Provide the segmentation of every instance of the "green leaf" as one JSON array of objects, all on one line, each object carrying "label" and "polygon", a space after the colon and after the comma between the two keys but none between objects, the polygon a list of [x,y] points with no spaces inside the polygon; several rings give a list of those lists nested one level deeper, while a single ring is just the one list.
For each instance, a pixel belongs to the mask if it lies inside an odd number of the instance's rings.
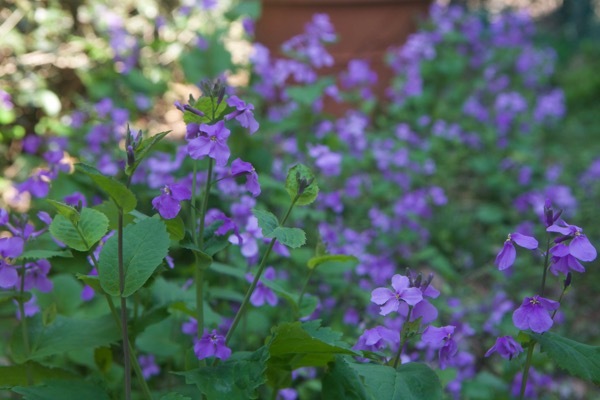
[{"label": "green leaf", "polygon": [[561,336],[551,332],[546,332],[542,335],[530,333],[530,336],[540,343],[542,352],[546,353],[558,366],[567,371],[572,375],[585,380],[590,381],[597,385],[600,385],[600,346],[590,346]]},{"label": "green leaf", "polygon": [[160,400],[192,400],[191,398],[175,392],[171,392],[161,397]]},{"label": "green leaf", "polygon": [[339,255],[325,255],[314,257],[308,260],[307,265],[309,269],[315,269],[320,265],[324,263],[333,262],[358,262],[358,260],[355,256],[343,255]]},{"label": "green leaf", "polygon": [[25,386],[28,385],[28,381],[27,377],[30,376],[32,383],[36,385],[55,379],[62,379],[75,378],[75,375],[71,372],[57,368],[46,367],[34,362],[27,362],[27,364],[6,366],[0,366],[0,388],[9,388],[21,385]]},{"label": "green leaf", "polygon": [[181,217],[177,216],[176,218],[170,219],[162,219],[157,213],[156,217],[161,219],[160,220],[164,223],[169,234],[171,239],[177,241],[181,241],[185,236],[185,226],[183,221]]},{"label": "green leaf", "polygon": [[25,292],[21,295],[20,291],[12,290],[2,290],[4,291],[0,291],[0,304],[7,301],[12,300],[17,300],[17,301],[22,298],[25,302],[30,300],[32,296],[33,295],[29,292]]},{"label": "green leaf", "polygon": [[77,319],[58,315],[51,325],[43,326],[41,314],[29,319],[28,331],[31,350],[30,356],[26,356],[20,330],[14,334],[11,340],[12,355],[16,362],[22,363],[28,359],[37,360],[50,356],[70,351],[76,351],[103,346],[116,342],[120,337],[120,333],[112,316],[108,315],[99,318],[85,319]]},{"label": "green leaf", "polygon": [[104,294],[104,291],[101,286],[100,281],[98,276],[86,275],[78,273],[76,273],[76,278],[81,281],[86,285],[90,286],[96,293],[100,294]]},{"label": "green leaf", "polygon": [[279,368],[283,361],[291,370],[305,366],[326,366],[329,362],[333,361],[336,355],[341,354],[360,356],[360,353],[356,352],[350,348],[348,344],[340,341],[341,333],[335,332],[328,328],[319,327],[320,321],[312,321],[303,324],[299,322],[285,323],[278,325],[272,329],[272,338],[269,347],[269,351],[275,362],[276,360]]},{"label": "green leaf", "polygon": [[297,228],[277,227],[270,233],[264,236],[268,238],[274,238],[281,243],[291,248],[297,248],[302,246],[305,244],[306,240],[305,232],[301,229]]},{"label": "green leaf", "polygon": [[315,176],[309,168],[302,164],[298,164],[289,170],[286,180],[285,187],[289,195],[292,200],[299,196],[296,205],[307,205],[313,202],[317,198],[319,190],[317,183],[315,181]]},{"label": "green leaf", "polygon": [[348,364],[342,356],[337,356],[335,362],[331,363],[327,372],[323,378],[322,387],[322,398],[329,399],[364,400],[369,398],[361,380],[355,371],[348,366]]},{"label": "green leaf", "polygon": [[81,298],[81,292],[82,288],[80,283],[70,274],[59,274],[52,277],[53,285],[53,290],[46,293],[41,292],[37,294],[38,303],[42,309],[44,309],[54,305],[57,313],[64,315],[73,315],[83,301]]},{"label": "green leaf", "polygon": [[377,364],[369,364],[348,362],[348,366],[359,376],[362,383],[367,394],[367,399],[372,400],[384,399],[395,400],[420,400],[424,399],[433,400],[443,399],[443,391],[439,379],[434,371],[430,369],[427,365],[413,362],[400,365],[397,371],[394,368]]},{"label": "green leaf", "polygon": [[252,209],[252,212],[257,219],[258,220],[258,224],[261,229],[264,236],[266,236],[272,233],[279,226],[279,222],[276,216],[270,212],[265,210],[256,209]]},{"label": "green leaf", "polygon": [[[109,199],[93,207],[92,208],[104,214],[108,218],[109,222],[109,230],[117,230],[118,226],[118,215],[119,213],[117,205],[113,201]],[[123,225],[124,227],[135,221],[135,216],[131,213],[127,213],[123,215]]]},{"label": "green leaf", "polygon": [[102,173],[93,167],[82,163],[75,164],[76,171],[81,172],[89,176],[95,184],[111,198],[118,207],[122,209],[125,214],[135,209],[137,202],[135,195],[122,183],[111,177],[103,175]]},{"label": "green leaf", "polygon": [[110,295],[128,297],[142,287],[167,255],[170,241],[165,225],[158,219],[148,218],[128,226],[123,231],[123,253],[124,287],[123,293],[120,293],[119,286],[118,253],[118,239],[117,235],[112,236],[104,245],[99,259],[98,274],[103,290]]},{"label": "green leaf", "polygon": [[201,367],[201,368],[176,374],[185,376],[186,383],[196,385],[202,394],[206,396],[207,400],[220,400],[224,399],[233,400],[237,400],[258,399],[257,388],[265,383],[265,374],[266,364],[269,357],[269,353],[267,349],[263,347],[255,352],[238,354],[226,361],[216,366]]},{"label": "green leaf", "polygon": [[54,207],[60,215],[62,215],[72,222],[75,226],[79,220],[80,216],[78,211],[73,207],[67,204],[63,203],[50,199],[45,200]]},{"label": "green leaf", "polygon": [[80,215],[79,221],[76,225],[66,217],[60,214],[55,216],[49,228],[50,233],[57,239],[71,248],[80,251],[87,251],[106,234],[108,227],[108,220],[106,216],[100,212],[90,208],[83,208]]},{"label": "green leaf", "polygon": [[106,392],[100,387],[84,381],[68,380],[60,381],[56,380],[39,386],[29,387],[14,387],[11,391],[23,395],[23,400],[52,400],[56,399],[65,400],[79,400],[83,399],[90,400],[109,400],[110,398]]},{"label": "green leaf", "polygon": [[127,166],[125,171],[127,175],[133,175],[133,174],[143,160],[149,153],[152,148],[157,144],[167,135],[172,131],[165,131],[152,136],[148,138],[143,139],[135,150],[135,160],[133,166]]},{"label": "green leaf", "polygon": [[43,259],[49,259],[55,257],[64,257],[69,258],[74,257],[69,249],[59,250],[31,249],[33,250],[27,250],[20,255],[16,260],[29,260],[31,261]]}]

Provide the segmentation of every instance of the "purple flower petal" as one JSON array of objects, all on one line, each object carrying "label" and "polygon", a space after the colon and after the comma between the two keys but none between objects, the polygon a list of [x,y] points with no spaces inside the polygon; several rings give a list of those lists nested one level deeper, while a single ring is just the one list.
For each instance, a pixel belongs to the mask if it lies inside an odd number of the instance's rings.
[{"label": "purple flower petal", "polygon": [[504,270],[512,266],[516,258],[516,250],[513,245],[511,241],[507,240],[504,244],[503,248],[497,256],[495,262],[499,270]]},{"label": "purple flower petal", "polygon": [[569,245],[569,251],[571,255],[582,261],[586,261],[587,262],[595,260],[597,256],[596,250],[585,235],[581,234],[574,237]]},{"label": "purple flower petal", "polygon": [[371,296],[371,302],[372,302],[378,305],[382,305],[384,304],[390,299],[394,297],[394,291],[393,293],[390,289],[384,288],[377,288],[372,291]]},{"label": "purple flower petal", "polygon": [[510,236],[512,241],[513,241],[518,245],[524,248],[531,249],[536,249],[538,246],[538,242],[535,238],[518,233],[512,233]]}]

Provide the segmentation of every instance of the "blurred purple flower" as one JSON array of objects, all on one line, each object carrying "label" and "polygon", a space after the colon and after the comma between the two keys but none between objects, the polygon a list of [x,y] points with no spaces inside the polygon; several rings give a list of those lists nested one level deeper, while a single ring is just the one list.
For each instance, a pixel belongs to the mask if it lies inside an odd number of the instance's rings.
[{"label": "blurred purple flower", "polygon": [[246,188],[255,198],[261,193],[261,189],[258,180],[258,176],[254,168],[251,163],[243,161],[239,157],[231,163],[231,174],[234,176],[238,176],[244,174],[246,175]]},{"label": "blurred purple flower", "polygon": [[259,124],[255,119],[253,114],[254,106],[251,104],[247,104],[242,100],[236,96],[232,96],[227,99],[227,103],[230,107],[234,107],[236,110],[229,114],[225,116],[225,120],[229,120],[235,118],[239,122],[242,127],[249,129],[249,134],[254,134],[259,128]]},{"label": "blurred purple flower", "polygon": [[[278,299],[275,293],[261,281],[264,279],[267,280],[271,280],[275,279],[275,269],[272,267],[267,267],[257,285],[250,298],[250,303],[256,307],[260,307],[266,303],[274,307],[278,304]],[[251,283],[255,277],[250,273],[246,275],[246,280]]]},{"label": "blurred purple flower", "polygon": [[453,337],[455,329],[455,326],[450,325],[441,327],[435,327],[430,325],[424,331],[421,338],[422,342],[434,349],[439,349],[438,355],[439,355],[440,368],[445,369],[450,358],[456,355],[458,347]]}]

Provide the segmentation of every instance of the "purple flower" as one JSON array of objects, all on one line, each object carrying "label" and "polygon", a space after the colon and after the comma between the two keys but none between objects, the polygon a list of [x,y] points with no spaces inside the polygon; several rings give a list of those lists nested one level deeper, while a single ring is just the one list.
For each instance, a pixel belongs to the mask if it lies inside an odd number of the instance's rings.
[{"label": "purple flower", "polygon": [[[255,289],[250,298],[250,303],[256,307],[261,307],[263,304],[267,303],[273,307],[277,305],[278,299],[274,292],[268,287],[264,285],[261,278],[257,284]],[[263,275],[264,279],[269,280],[273,280],[275,277],[275,271],[273,267],[267,267]],[[248,282],[252,282],[255,277],[251,274],[247,274],[246,278]]]},{"label": "purple flower", "polygon": [[[31,299],[24,303],[24,313],[26,317],[30,317],[35,315],[40,311],[40,307],[37,303],[37,298],[33,294],[31,298]],[[16,307],[17,305],[16,313],[16,317],[19,321],[21,318],[21,314],[19,306],[18,308],[18,303],[16,300],[12,300]]]},{"label": "purple flower", "polygon": [[513,313],[513,322],[516,327],[521,330],[531,329],[533,332],[542,333],[550,329],[553,324],[553,321],[549,314],[549,311],[558,309],[560,303],[536,295],[533,297],[526,297],[523,301],[522,305]]},{"label": "purple flower", "polygon": [[398,346],[400,339],[400,333],[397,331],[389,329],[383,326],[378,326],[374,328],[365,330],[363,334],[359,338],[357,342],[353,348],[358,350],[379,351],[388,346]]},{"label": "purple flower", "polygon": [[4,258],[14,258],[18,257],[22,254],[24,245],[24,240],[19,237],[7,237],[3,238],[0,238],[0,256]]},{"label": "purple flower", "polygon": [[24,264],[26,266],[23,287],[27,292],[33,288],[37,289],[41,292],[47,293],[52,291],[53,287],[53,283],[47,276],[51,268],[50,262],[44,259],[31,263]]},{"label": "purple flower", "polygon": [[199,339],[195,339],[194,347],[194,351],[198,359],[204,359],[213,356],[222,360],[225,360],[231,356],[231,349],[226,346],[225,337],[217,333],[217,331],[213,329],[212,333],[206,333]]},{"label": "purple flower", "polygon": [[75,192],[70,195],[68,195],[64,197],[64,201],[65,203],[74,207],[77,207],[81,201],[82,208],[83,207],[87,207],[87,201],[85,195],[79,192]]},{"label": "purple flower", "polygon": [[143,377],[147,380],[153,376],[160,374],[160,368],[155,361],[155,357],[152,353],[147,355],[138,355],[138,359],[142,372]]},{"label": "purple flower", "polygon": [[563,221],[562,220],[560,225],[556,223],[547,228],[547,232],[553,232],[560,233],[564,236],[554,241],[557,242],[561,242],[572,238],[568,247],[570,255],[582,261],[593,261],[597,256],[597,252],[593,245],[591,244],[586,235],[583,234],[581,228],[577,226],[568,224]]},{"label": "purple flower", "polygon": [[187,185],[174,183],[175,184],[165,185],[161,190],[161,194],[153,199],[152,202],[153,207],[158,211],[162,218],[167,219],[172,219],[177,216],[181,208],[180,202],[182,201],[191,199],[191,191]]},{"label": "purple flower", "polygon": [[259,126],[258,122],[255,119],[252,110],[254,110],[254,106],[251,104],[247,104],[236,96],[231,96],[226,101],[229,106],[237,108],[235,109],[237,110],[225,116],[225,120],[229,120],[235,118],[239,122],[242,127],[249,129],[249,134],[254,134],[258,130]]},{"label": "purple flower", "polygon": [[504,270],[510,267],[514,263],[516,256],[516,250],[513,244],[514,243],[522,247],[529,249],[534,249],[538,247],[538,243],[535,238],[518,233],[510,233],[502,249],[496,258],[495,263],[498,266],[499,270]]},{"label": "purple flower", "polygon": [[376,304],[381,306],[380,314],[384,316],[394,311],[398,311],[402,301],[413,306],[423,300],[422,294],[420,288],[409,287],[410,282],[408,277],[397,274],[392,277],[392,283],[393,291],[387,288],[377,288],[371,292],[371,301]]},{"label": "purple flower", "polygon": [[488,357],[496,351],[502,357],[510,360],[517,355],[523,351],[522,346],[510,336],[505,336],[501,337],[498,337],[495,344],[485,353],[485,357]]},{"label": "purple flower", "polygon": [[201,135],[191,140],[188,145],[188,152],[191,158],[196,159],[201,159],[208,155],[211,158],[215,159],[217,166],[224,166],[226,165],[230,155],[230,151],[227,145],[227,139],[231,133],[225,126],[223,121],[219,121],[213,125],[201,124],[199,128]]},{"label": "purple flower", "polygon": [[4,289],[12,288],[19,280],[19,276],[17,271],[15,267],[4,260],[0,259],[0,288],[6,288]]},{"label": "purple flower", "polygon": [[246,188],[255,198],[261,193],[261,189],[258,180],[258,176],[254,168],[251,163],[244,161],[238,158],[232,162],[231,167],[231,175],[236,176],[243,174],[247,174]]},{"label": "purple flower", "polygon": [[421,340],[426,344],[435,349],[439,349],[439,353],[440,368],[445,370],[448,360],[456,354],[458,350],[457,345],[453,338],[455,326],[449,325],[438,328],[430,325],[425,330],[422,335]]}]

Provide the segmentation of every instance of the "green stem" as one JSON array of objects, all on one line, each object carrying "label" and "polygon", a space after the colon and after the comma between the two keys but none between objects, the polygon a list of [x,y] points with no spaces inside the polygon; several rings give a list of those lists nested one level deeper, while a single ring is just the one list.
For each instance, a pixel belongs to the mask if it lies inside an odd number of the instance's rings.
[{"label": "green stem", "polygon": [[413,306],[409,306],[409,307],[405,323],[403,325],[402,329],[400,333],[400,339],[399,348],[394,358],[393,367],[395,369],[397,368],[400,360],[403,349],[405,345],[407,336],[405,330],[406,327],[411,317]]},{"label": "green stem", "polygon": [[[196,255],[195,281],[196,287],[196,298],[197,328],[197,338],[200,339],[204,331],[204,281],[205,271],[208,267],[206,264],[205,260],[201,260]],[[195,244],[203,252],[204,244],[205,215],[207,210],[211,184],[214,159],[209,158],[207,177],[200,211],[199,232]]]},{"label": "green stem", "polygon": [[519,400],[523,400],[524,398],[529,371],[531,365],[532,357],[535,345],[535,341],[531,341],[529,345],[529,349],[528,350],[524,369],[523,373],[521,386]]},{"label": "green stem", "polygon": [[540,295],[541,296],[543,297],[545,291],[545,287],[547,275],[547,273],[549,265],[549,260],[550,240],[550,236],[548,233],[547,238],[547,246],[545,255],[544,266],[543,274],[542,279]]},{"label": "green stem", "polygon": [[192,194],[190,206],[191,208],[190,213],[191,211],[191,227],[192,237],[194,244],[197,244],[197,233],[196,226],[197,222],[196,211],[196,199],[197,177],[197,161],[193,161],[193,169],[192,190]]},{"label": "green stem", "polygon": [[[28,357],[31,353],[27,323],[27,318],[25,313],[24,288],[26,268],[24,262],[21,267],[21,280],[19,292],[19,298],[18,303],[21,319],[21,327],[25,356]],[[26,364],[25,371],[26,369],[26,378],[28,386],[33,384],[33,380],[29,364]]]},{"label": "green stem", "polygon": [[314,268],[312,269],[310,269],[304,284],[303,286],[297,302],[298,303],[298,307],[300,307],[307,288],[310,280],[314,272]]},{"label": "green stem", "polygon": [[[231,338],[243,315],[247,307],[250,298],[257,285],[260,278],[266,266],[266,261],[271,252],[276,240],[274,237],[270,242],[265,253],[262,258],[257,272],[249,289],[248,289],[239,309],[234,318],[234,320],[226,335],[225,342],[227,344]],[[287,220],[293,208],[299,197],[298,194],[293,200],[284,217],[280,225],[283,225]]]},{"label": "green stem", "polygon": [[118,260],[119,282],[120,301],[121,311],[121,326],[123,347],[124,369],[124,381],[125,400],[131,400],[131,369],[130,350],[128,334],[128,322],[126,298],[123,296],[125,281],[125,277],[123,255],[123,212],[122,208],[119,208],[118,219],[118,230],[117,234],[118,248]]},{"label": "green stem", "polygon": [[[140,365],[135,354],[135,350],[132,345],[128,339],[128,344],[130,355],[131,362],[135,373],[138,379],[138,382],[144,394],[144,397],[148,400],[152,400],[152,394],[143,375]],[[112,315],[119,330],[121,326],[119,316],[113,302],[111,297],[107,294],[105,294],[105,298],[109,306]]]}]

